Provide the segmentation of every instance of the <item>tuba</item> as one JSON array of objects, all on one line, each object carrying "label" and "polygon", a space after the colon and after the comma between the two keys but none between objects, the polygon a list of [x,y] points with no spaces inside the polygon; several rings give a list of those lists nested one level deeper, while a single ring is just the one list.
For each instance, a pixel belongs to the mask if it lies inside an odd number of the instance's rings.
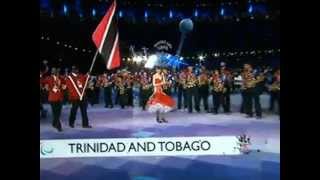
[{"label": "tuba", "polygon": [[280,91],[280,82],[276,81],[272,83],[269,89],[271,91]]},{"label": "tuba", "polygon": [[223,81],[222,83],[221,79],[217,79],[213,80],[213,90],[216,92],[220,92],[225,93],[226,92],[226,88],[224,86]]}]

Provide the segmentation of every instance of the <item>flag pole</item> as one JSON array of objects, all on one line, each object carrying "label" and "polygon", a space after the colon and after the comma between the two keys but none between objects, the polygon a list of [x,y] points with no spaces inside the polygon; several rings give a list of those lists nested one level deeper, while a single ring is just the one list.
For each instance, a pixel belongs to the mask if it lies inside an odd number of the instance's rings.
[{"label": "flag pole", "polygon": [[87,76],[83,91],[81,95],[80,100],[82,100],[85,93],[89,78],[90,78],[90,75],[94,66],[96,60],[99,53],[99,49],[97,49],[94,56],[89,70],[87,74],[89,76]]},{"label": "flag pole", "polygon": [[94,57],[89,70],[88,74],[91,74],[91,72],[94,66],[97,56],[99,52],[99,49],[97,49],[95,53]]}]

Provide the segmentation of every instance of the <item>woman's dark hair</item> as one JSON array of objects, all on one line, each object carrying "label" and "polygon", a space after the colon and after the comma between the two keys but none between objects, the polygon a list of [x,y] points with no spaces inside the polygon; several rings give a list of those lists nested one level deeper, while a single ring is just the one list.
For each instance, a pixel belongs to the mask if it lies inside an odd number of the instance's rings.
[{"label": "woman's dark hair", "polygon": [[154,69],[155,73],[156,71],[157,70],[161,70],[161,67],[159,66],[155,66]]}]

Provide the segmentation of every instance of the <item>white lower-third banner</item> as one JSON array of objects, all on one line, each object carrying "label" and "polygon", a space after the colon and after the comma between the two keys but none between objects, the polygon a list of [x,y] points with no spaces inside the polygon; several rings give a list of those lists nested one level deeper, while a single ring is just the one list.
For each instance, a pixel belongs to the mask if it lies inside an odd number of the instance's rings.
[{"label": "white lower-third banner", "polygon": [[133,156],[170,156],[203,155],[237,155],[241,154],[240,146],[238,137],[234,136],[219,136],[215,137],[172,137],[150,138],[126,138],[104,139],[79,139],[57,140],[40,140],[40,158],[63,158],[86,157],[110,157]]}]

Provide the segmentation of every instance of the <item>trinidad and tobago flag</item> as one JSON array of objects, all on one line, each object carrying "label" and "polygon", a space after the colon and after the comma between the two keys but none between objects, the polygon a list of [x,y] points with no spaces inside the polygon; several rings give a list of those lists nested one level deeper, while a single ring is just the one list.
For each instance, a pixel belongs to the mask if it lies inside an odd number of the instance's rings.
[{"label": "trinidad and tobago flag", "polygon": [[114,1],[97,27],[94,32],[92,36],[93,41],[96,46],[98,49],[98,51],[106,62],[106,68],[110,70],[119,67],[121,63],[121,60],[119,46],[119,36],[117,24],[116,9],[116,0],[114,0]]}]

